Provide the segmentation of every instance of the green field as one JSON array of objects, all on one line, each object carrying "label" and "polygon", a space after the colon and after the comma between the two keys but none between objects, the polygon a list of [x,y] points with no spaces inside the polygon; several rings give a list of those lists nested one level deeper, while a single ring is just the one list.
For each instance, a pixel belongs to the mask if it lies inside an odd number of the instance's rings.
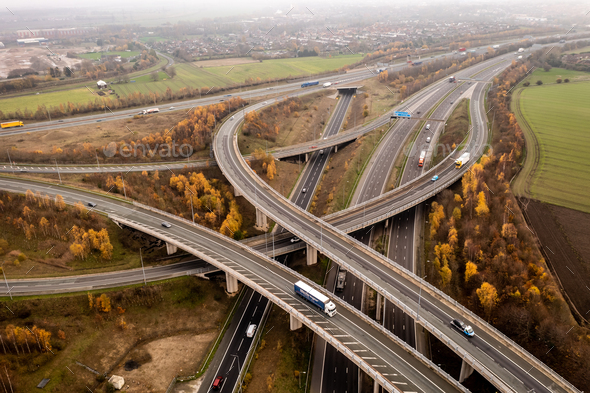
[{"label": "green field", "polygon": [[109,55],[119,55],[123,58],[126,58],[138,55],[140,53],[137,51],[132,51],[128,52],[124,51],[111,51],[107,52],[94,52],[82,54],[78,54],[78,57],[85,59],[89,59],[93,60],[100,59],[102,54]]},{"label": "green field", "polygon": [[309,57],[269,60],[265,60],[261,63],[250,63],[233,66],[235,67],[227,66],[213,67],[202,70],[222,78],[229,78],[230,82],[237,83],[241,82],[250,77],[255,78],[259,77],[263,80],[292,76],[303,76],[340,68],[345,65],[357,62],[363,57],[359,55],[339,55],[331,58]]},{"label": "green field", "polygon": [[574,54],[585,53],[590,52],[590,46],[585,46],[587,47],[584,47],[576,49],[570,51],[564,52],[562,53],[569,54]]},{"label": "green field", "polygon": [[144,36],[139,39],[140,41],[145,43],[148,42],[156,42],[167,41],[168,39],[163,37],[157,36]]},{"label": "green field", "polygon": [[[355,63],[361,59],[361,55],[342,55],[329,58],[308,57],[304,58],[266,60],[261,63],[251,63],[237,65],[228,73],[231,67],[227,66],[200,68],[190,64],[175,64],[177,75],[171,80],[165,73],[159,72],[159,81],[152,81],[151,76],[146,75],[131,79],[137,82],[112,85],[119,96],[124,96],[134,92],[141,92],[145,94],[152,92],[164,93],[169,86],[174,92],[188,86],[195,88],[210,87],[216,86],[221,87],[243,82],[248,77],[265,79],[270,78],[283,78],[291,76],[302,76],[337,69],[347,64]],[[11,112],[28,108],[34,112],[41,103],[49,107],[69,102],[75,103],[93,100],[98,97],[92,94],[84,87],[69,90],[48,92],[37,95],[28,95],[0,100],[0,104],[3,112]],[[96,86],[94,82],[88,82],[87,86],[94,90]],[[113,53],[124,53],[128,54],[133,52],[108,52]],[[149,69],[139,73],[147,73],[153,69]]]},{"label": "green field", "polygon": [[[520,91],[520,98],[514,101],[515,111],[524,132],[533,132],[527,136],[527,161],[515,184],[517,194],[524,194],[539,200],[590,213],[590,199],[587,194],[590,187],[590,146],[587,135],[590,122],[590,81],[579,83],[528,87]],[[537,71],[543,75],[545,71]],[[533,75],[533,79],[538,77]]]},{"label": "green field", "polygon": [[547,72],[541,69],[537,69],[526,79],[533,85],[539,80],[546,84],[556,83],[556,79],[560,78],[564,79],[569,78],[570,82],[579,81],[590,80],[590,74],[582,72],[560,68],[553,68]]}]

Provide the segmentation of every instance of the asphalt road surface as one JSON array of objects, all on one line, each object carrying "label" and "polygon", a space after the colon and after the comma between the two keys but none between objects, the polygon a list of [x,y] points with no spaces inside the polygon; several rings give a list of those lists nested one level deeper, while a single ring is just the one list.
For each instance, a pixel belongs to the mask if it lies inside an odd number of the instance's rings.
[{"label": "asphalt road surface", "polygon": [[[31,182],[1,179],[0,188],[14,190],[18,184],[32,190],[52,195],[57,192],[69,203],[91,200],[98,204],[95,210],[109,214],[117,221],[152,234],[168,242],[180,242],[186,251],[230,272],[243,282],[256,287],[265,297],[271,297],[283,307],[294,308],[314,326],[328,332],[335,340],[342,340],[352,353],[371,352],[372,356],[359,355],[372,367],[376,368],[391,381],[406,385],[414,391],[426,392],[443,391],[456,391],[455,387],[427,366],[394,342],[373,324],[359,317],[344,307],[344,303],[334,298],[339,313],[330,318],[296,295],[293,290],[293,283],[303,278],[298,274],[256,254],[238,243],[213,232],[195,227],[185,221],[169,218],[159,213],[142,209],[127,203],[100,196],[91,195],[84,191],[41,185]],[[13,296],[37,292],[69,292],[101,287],[114,287],[142,281],[142,270],[66,278],[46,279],[10,280],[6,282]],[[166,220],[174,224],[169,228],[163,228],[160,224]]]},{"label": "asphalt road surface", "polygon": [[[341,264],[363,272],[363,280],[376,283],[390,300],[399,299],[416,312],[418,300],[418,291],[423,286],[420,281],[410,276],[400,277],[396,271],[392,271],[388,263],[365,250],[346,236],[327,226],[293,205],[258,181],[254,175],[241,160],[234,146],[234,133],[242,118],[236,115],[236,121],[222,126],[214,142],[214,148],[218,164],[224,174],[233,185],[238,187],[243,195],[273,219],[306,241],[311,243],[325,254],[336,259]],[[526,391],[533,388],[537,391],[549,391],[548,387],[553,384],[546,375],[536,369],[541,363],[529,364],[527,359],[522,357],[520,353],[504,346],[495,332],[481,320],[469,321],[473,317],[466,310],[458,309],[448,300],[441,301],[433,288],[429,288],[429,292],[422,290],[421,317],[432,325],[426,326],[429,330],[442,332],[445,339],[452,340],[453,344],[470,354],[477,362],[514,389],[518,391]],[[471,323],[478,335],[477,340],[466,341],[450,327],[449,321],[457,316]],[[479,117],[471,119],[483,133],[483,114],[479,112]],[[478,112],[482,111],[482,102],[474,102],[471,107]],[[473,345],[481,341],[491,344],[483,348]]]}]

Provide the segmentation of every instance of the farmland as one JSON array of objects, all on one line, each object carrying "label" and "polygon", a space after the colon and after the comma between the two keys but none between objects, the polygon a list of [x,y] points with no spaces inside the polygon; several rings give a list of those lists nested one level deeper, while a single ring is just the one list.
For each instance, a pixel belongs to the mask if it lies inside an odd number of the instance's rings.
[{"label": "farmland", "polygon": [[[127,83],[112,85],[115,90],[121,97],[136,92],[147,94],[154,92],[164,93],[168,87],[173,91],[177,91],[184,87],[202,88],[215,86],[220,87],[242,83],[248,78],[260,78],[261,80],[301,76],[338,69],[347,64],[353,63],[361,59],[361,55],[344,55],[330,58],[303,58],[268,60],[261,62],[242,64],[231,66],[205,67],[201,68],[193,64],[179,64],[174,66],[178,74],[172,79],[160,72],[158,81],[152,81],[151,76],[147,75],[135,78],[135,83]],[[3,112],[23,111],[27,108],[36,112],[38,105],[55,106],[69,102],[76,103],[86,102],[99,98],[91,94],[86,87],[81,86],[71,90],[55,91],[32,95],[4,99],[0,101]],[[91,81],[88,86],[95,86]],[[127,54],[134,52],[121,52]],[[119,52],[108,52],[114,54]]]},{"label": "farmland", "polygon": [[561,78],[563,80],[567,78],[570,82],[574,82],[590,80],[590,74],[582,72],[560,68],[553,68],[547,72],[539,69],[535,70],[526,80],[530,82],[531,85],[535,84],[539,79],[545,84],[551,84],[556,83],[557,78]]},{"label": "farmland", "polygon": [[[590,113],[586,110],[590,105],[590,98],[587,93],[590,86],[590,82],[559,84],[543,86],[531,86],[517,92],[512,108],[516,113],[527,140],[527,161],[514,186],[515,193],[542,201],[590,213],[590,202],[587,197],[587,190],[590,185],[590,147],[586,142],[587,138],[586,133],[590,119]],[[539,74],[547,74],[542,71],[536,71],[530,78],[535,81]],[[572,77],[577,77],[579,73],[572,73]]]}]

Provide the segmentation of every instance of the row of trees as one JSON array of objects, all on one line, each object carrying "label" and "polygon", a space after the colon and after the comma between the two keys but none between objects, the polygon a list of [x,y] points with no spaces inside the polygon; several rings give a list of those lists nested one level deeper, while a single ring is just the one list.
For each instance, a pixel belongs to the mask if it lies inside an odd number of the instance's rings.
[{"label": "row of trees", "polygon": [[186,118],[174,126],[161,132],[152,133],[140,139],[125,139],[118,142],[111,142],[106,145],[97,147],[85,142],[64,147],[53,146],[52,151],[37,150],[33,151],[16,149],[14,146],[10,151],[10,156],[13,161],[23,161],[35,163],[52,163],[55,158],[63,163],[72,163],[95,162],[97,155],[104,163],[122,163],[126,162],[172,160],[176,158],[186,158],[195,152],[208,148],[211,142],[212,132],[216,124],[233,110],[246,104],[241,98],[235,97],[227,101],[203,107],[197,107],[188,114]]},{"label": "row of trees", "polygon": [[[36,352],[48,352],[52,350],[51,341],[51,332],[34,326],[32,328],[26,327],[21,327],[10,324],[4,329],[6,340],[3,339],[2,334],[0,334],[0,340],[5,354],[14,350],[19,357],[22,354]],[[65,334],[60,330],[59,336],[63,336],[65,339]]]},{"label": "row of trees", "polygon": [[536,241],[521,215],[517,201],[511,192],[509,181],[518,171],[524,148],[523,134],[510,109],[510,90],[524,77],[532,64],[513,63],[498,79],[498,87],[489,92],[488,106],[494,109],[493,149],[477,163],[462,178],[460,191],[447,190],[437,196],[430,208],[427,247],[429,251],[428,259],[434,262],[427,265],[427,275],[433,283],[480,314],[517,342],[563,375],[580,388],[587,387],[590,381],[587,371],[590,366],[590,332],[576,324],[536,245]]},{"label": "row of trees", "polygon": [[70,246],[70,250],[74,256],[82,259],[86,259],[89,253],[95,250],[100,252],[100,258],[103,260],[112,260],[112,255],[113,247],[110,242],[109,234],[106,228],[102,228],[99,232],[92,229],[86,231],[83,229],[76,226],[73,226],[69,232],[73,242]]},{"label": "row of trees", "polygon": [[[254,151],[253,155],[255,164],[261,164],[262,170],[267,176],[268,180],[273,180],[277,173],[276,163],[274,158],[272,154],[270,153],[267,154],[263,149],[259,148]],[[248,161],[249,165],[252,164]]]},{"label": "row of trees", "polygon": [[[242,228],[243,220],[237,203],[230,187],[215,169],[198,172],[193,172],[185,169],[173,172],[168,171],[161,174],[158,170],[149,174],[146,170],[141,173],[131,172],[125,175],[125,190],[127,197],[182,217],[192,220],[196,223],[212,229],[238,240],[244,237],[245,232]],[[107,175],[97,173],[85,176],[85,182],[90,182],[113,193],[123,194],[122,182],[111,178],[115,185],[105,188],[105,184],[111,184]]]},{"label": "row of trees", "polygon": [[[12,248],[16,249],[20,248],[37,249],[41,243],[44,247],[51,248],[50,256],[63,257],[69,250],[73,256],[84,260],[92,251],[97,251],[101,260],[106,261],[111,260],[113,248],[108,231],[98,216],[88,211],[82,203],[78,202],[74,208],[68,209],[62,196],[58,194],[55,198],[44,195],[27,190],[25,196],[0,193],[0,210],[3,214],[3,220],[11,229],[8,237],[9,241],[2,241],[0,254],[4,254]],[[24,235],[26,242],[19,240]]]}]

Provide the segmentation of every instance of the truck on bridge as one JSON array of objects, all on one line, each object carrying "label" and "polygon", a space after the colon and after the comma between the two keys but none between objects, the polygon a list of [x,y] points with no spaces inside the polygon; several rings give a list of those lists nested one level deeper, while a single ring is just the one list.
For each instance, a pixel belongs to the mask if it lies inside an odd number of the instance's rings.
[{"label": "truck on bridge", "polygon": [[319,83],[319,81],[316,81],[312,82],[307,82],[302,84],[301,87],[302,88],[308,87],[311,86],[318,85]]},{"label": "truck on bridge", "polygon": [[455,162],[455,165],[457,169],[461,168],[464,164],[468,162],[470,158],[470,154],[469,152],[465,152],[467,153],[463,153]]},{"label": "truck on bridge", "polygon": [[294,284],[294,290],[297,295],[303,298],[316,306],[325,313],[332,318],[336,313],[336,307],[334,303],[326,296],[321,293],[302,281],[299,281]]}]

